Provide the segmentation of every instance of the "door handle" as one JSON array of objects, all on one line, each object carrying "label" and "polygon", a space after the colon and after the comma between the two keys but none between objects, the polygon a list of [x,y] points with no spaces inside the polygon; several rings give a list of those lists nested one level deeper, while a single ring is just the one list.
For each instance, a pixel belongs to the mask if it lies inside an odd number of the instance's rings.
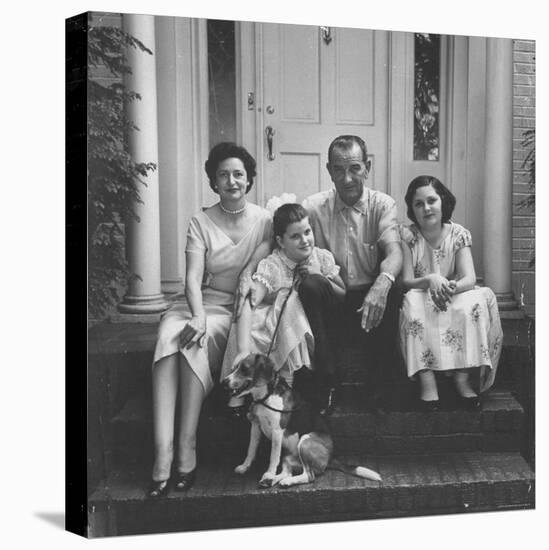
[{"label": "door handle", "polygon": [[265,133],[267,138],[268,152],[268,160],[272,161],[276,158],[273,152],[273,138],[275,134],[275,130],[270,126],[265,127]]}]

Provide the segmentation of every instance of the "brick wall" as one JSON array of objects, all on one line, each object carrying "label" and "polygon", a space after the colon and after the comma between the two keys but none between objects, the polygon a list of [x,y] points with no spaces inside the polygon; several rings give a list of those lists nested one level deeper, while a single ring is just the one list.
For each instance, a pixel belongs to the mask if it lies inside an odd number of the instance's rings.
[{"label": "brick wall", "polygon": [[523,306],[526,313],[533,315],[535,311],[535,290],[534,267],[530,267],[530,261],[534,253],[535,241],[535,219],[534,212],[526,208],[521,208],[518,204],[530,193],[528,173],[523,165],[524,160],[528,151],[522,145],[524,131],[535,126],[535,42],[530,40],[515,40],[513,48],[514,67],[513,86],[513,227],[512,279],[514,296]]}]

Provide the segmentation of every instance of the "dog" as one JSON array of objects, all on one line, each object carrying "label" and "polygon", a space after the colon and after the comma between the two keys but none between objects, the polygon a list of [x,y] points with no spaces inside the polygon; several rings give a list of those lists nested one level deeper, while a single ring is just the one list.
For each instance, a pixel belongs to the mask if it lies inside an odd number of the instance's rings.
[{"label": "dog", "polygon": [[[235,397],[251,396],[252,400],[248,413],[248,418],[251,423],[250,440],[246,457],[243,463],[237,466],[234,471],[239,474],[243,474],[249,470],[256,456],[262,432],[271,442],[270,460],[268,468],[259,481],[259,486],[263,488],[273,487],[277,485],[284,487],[310,483],[327,469],[332,469],[374,481],[381,481],[380,474],[365,467],[347,465],[333,458],[333,441],[324,419],[306,402],[276,373],[273,362],[266,356],[261,354],[249,354],[238,362],[232,371],[223,381],[225,388]],[[277,473],[282,458],[281,472]]]}]

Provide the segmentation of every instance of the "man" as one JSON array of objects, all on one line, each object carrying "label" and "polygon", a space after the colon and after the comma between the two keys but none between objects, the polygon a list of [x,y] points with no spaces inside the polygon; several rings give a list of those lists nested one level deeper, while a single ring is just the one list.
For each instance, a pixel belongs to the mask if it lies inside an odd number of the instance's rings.
[{"label": "man", "polygon": [[[396,203],[391,197],[366,185],[371,165],[364,142],[359,136],[344,135],[336,138],[329,146],[327,168],[335,188],[309,197],[302,204],[308,210],[317,246],[331,251],[340,267],[347,290],[343,303],[330,293],[330,289],[318,279],[306,277],[299,286],[299,294],[315,335],[315,361],[320,367],[320,391],[326,395],[323,413],[330,413],[333,408],[334,394],[338,379],[332,342],[345,336],[362,341],[370,365],[366,374],[367,387],[375,405],[382,406],[378,390],[386,379],[397,358],[398,291],[394,287],[395,279],[401,270],[402,258],[397,221]],[[318,306],[320,301],[334,305],[330,318],[321,315]],[[338,311],[343,315],[336,317]]]}]

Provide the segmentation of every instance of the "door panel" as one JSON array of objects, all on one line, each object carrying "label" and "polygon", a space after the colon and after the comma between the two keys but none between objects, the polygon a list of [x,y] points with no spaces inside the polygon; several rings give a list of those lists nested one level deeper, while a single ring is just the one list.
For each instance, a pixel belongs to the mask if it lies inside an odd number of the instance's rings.
[{"label": "door panel", "polygon": [[336,50],[335,84],[336,88],[336,124],[374,125],[374,86],[376,75],[375,67],[374,32],[354,29],[337,29],[337,39],[334,45]]},{"label": "door panel", "polygon": [[[319,50],[315,27],[288,25],[280,25],[273,31],[280,36],[281,50],[280,62],[281,62],[280,102],[282,110],[282,121],[287,122],[320,123]],[[272,57],[276,57],[275,51]],[[271,77],[268,84],[271,85]]]},{"label": "door panel", "polygon": [[[332,41],[327,45],[320,35],[319,27],[296,25],[256,24],[256,45],[261,53],[257,69],[259,76],[258,109],[258,135],[261,141],[257,146],[259,175],[258,200],[264,204],[271,196],[285,192],[295,192],[299,201],[311,194],[333,186],[325,167],[327,150],[332,139],[341,134],[357,134],[366,141],[370,157],[374,166],[369,180],[372,187],[387,190],[388,108],[388,32],[353,29],[332,29]],[[264,131],[267,126],[273,127],[273,159],[269,159],[268,141]]]}]

